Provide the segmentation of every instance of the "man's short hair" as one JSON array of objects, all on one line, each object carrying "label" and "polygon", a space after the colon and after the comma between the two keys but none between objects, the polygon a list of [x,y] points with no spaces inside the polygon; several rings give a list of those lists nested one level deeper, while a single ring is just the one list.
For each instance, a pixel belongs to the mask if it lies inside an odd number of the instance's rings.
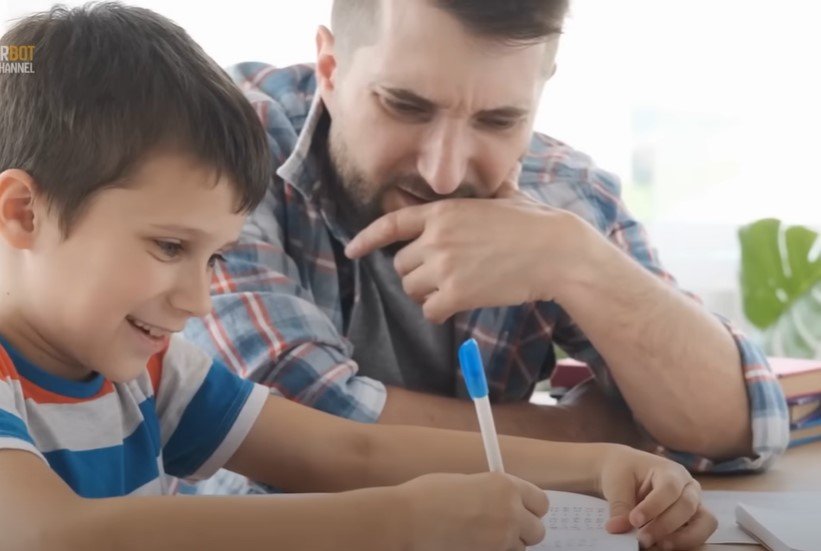
[{"label": "man's short hair", "polygon": [[120,185],[148,154],[165,147],[191,155],[230,179],[238,194],[237,212],[248,211],[261,201],[271,176],[272,164],[263,127],[250,104],[229,78],[180,27],[152,11],[104,2],[70,10],[62,6],[21,19],[0,40],[5,46],[33,46],[33,74],[0,73],[0,171],[12,168],[28,171],[51,207],[56,209],[64,235],[89,199],[100,189]]},{"label": "man's short hair", "polygon": [[[434,6],[453,16],[470,32],[481,37],[516,44],[536,43],[561,33],[564,19],[568,10],[569,0],[427,0]],[[344,56],[365,45],[374,43],[378,40],[381,5],[383,0],[334,0],[331,23],[338,47]]]}]

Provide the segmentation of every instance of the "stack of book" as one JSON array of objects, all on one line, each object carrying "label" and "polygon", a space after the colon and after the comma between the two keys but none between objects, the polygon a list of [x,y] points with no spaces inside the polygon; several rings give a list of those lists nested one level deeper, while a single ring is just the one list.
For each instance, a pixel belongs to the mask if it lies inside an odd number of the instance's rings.
[{"label": "stack of book", "polygon": [[[787,399],[790,416],[790,428],[791,432],[790,447],[821,440],[821,360],[813,360],[771,357],[769,362],[779,381]],[[572,359],[563,359],[558,362],[550,379],[550,395],[559,399],[572,387],[590,378],[592,374],[587,365]]]},{"label": "stack of book", "polygon": [[821,360],[812,360],[785,358],[769,358],[770,364],[777,377],[787,399],[790,416],[790,447],[801,445],[821,439]]}]

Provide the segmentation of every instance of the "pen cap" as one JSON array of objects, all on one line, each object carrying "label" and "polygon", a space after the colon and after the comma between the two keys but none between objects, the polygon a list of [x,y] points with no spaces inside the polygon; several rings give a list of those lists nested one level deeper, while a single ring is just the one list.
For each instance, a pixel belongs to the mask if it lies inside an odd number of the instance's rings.
[{"label": "pen cap", "polygon": [[476,340],[471,338],[465,341],[459,348],[458,355],[462,373],[465,380],[468,391],[472,399],[482,398],[488,395],[488,388],[485,374],[479,349]]}]

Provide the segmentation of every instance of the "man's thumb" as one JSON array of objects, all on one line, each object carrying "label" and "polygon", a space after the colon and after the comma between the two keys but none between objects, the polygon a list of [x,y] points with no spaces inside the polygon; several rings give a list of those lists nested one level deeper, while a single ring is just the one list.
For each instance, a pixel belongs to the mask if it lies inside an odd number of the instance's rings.
[{"label": "man's thumb", "polygon": [[506,198],[515,196],[519,190],[518,183],[522,170],[522,165],[518,161],[515,166],[512,168],[503,181],[501,185],[497,190],[495,196],[497,198]]},{"label": "man's thumb", "polygon": [[627,479],[612,482],[610,486],[603,489],[604,496],[608,501],[610,508],[610,517],[605,526],[606,530],[611,533],[621,533],[630,531],[633,528],[629,519],[629,515],[635,506],[635,487],[631,480]]}]

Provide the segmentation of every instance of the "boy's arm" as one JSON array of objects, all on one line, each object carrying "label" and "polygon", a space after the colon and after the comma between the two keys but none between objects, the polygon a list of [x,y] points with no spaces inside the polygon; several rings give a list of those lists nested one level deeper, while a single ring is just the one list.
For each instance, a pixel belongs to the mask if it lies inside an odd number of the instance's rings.
[{"label": "boy's arm", "polygon": [[[291,492],[342,491],[355,488],[398,484],[428,472],[478,473],[488,470],[480,434],[475,433],[397,425],[363,424],[330,415],[271,395],[244,441],[226,465],[227,469]],[[501,441],[507,471],[540,487],[581,492],[599,492],[598,478],[605,455],[612,446],[597,444],[570,444],[502,436]]]},{"label": "boy's arm", "polygon": [[[178,550],[183,549],[211,550],[246,549],[271,549],[274,544],[283,549],[333,549],[342,541],[346,547],[361,549],[392,549],[398,541],[399,527],[392,524],[394,499],[385,489],[373,489],[334,495],[271,499],[259,499],[236,497],[214,498],[185,497],[128,497],[104,499],[86,499],[78,496],[40,459],[26,451],[0,450],[0,531],[3,535],[3,548],[8,551],[130,549]],[[323,523],[321,531],[312,528],[314,521]]]},{"label": "boy's arm", "polygon": [[[395,485],[429,472],[478,473],[488,470],[481,437],[475,433],[408,426],[390,426],[358,423],[336,417],[272,396],[267,401],[254,425],[226,467],[249,477],[292,491],[340,491],[358,487]],[[506,472],[544,488],[601,494],[611,503],[611,528],[619,532],[632,526],[643,528],[640,533],[657,541],[670,541],[682,548],[702,543],[715,528],[715,520],[700,508],[700,487],[683,467],[666,459],[619,445],[558,443],[503,435],[500,439]]]},{"label": "boy's arm", "polygon": [[174,550],[219,551],[241,548],[249,550],[290,549],[311,550],[352,549],[381,551],[447,549],[451,551],[493,551],[537,544],[545,535],[540,519],[548,509],[544,493],[521,480],[494,474],[467,476],[426,476],[396,488],[375,488],[337,494],[269,497],[130,497],[87,499],[78,496],[32,452],[3,449],[0,453],[0,528],[4,551]]}]

